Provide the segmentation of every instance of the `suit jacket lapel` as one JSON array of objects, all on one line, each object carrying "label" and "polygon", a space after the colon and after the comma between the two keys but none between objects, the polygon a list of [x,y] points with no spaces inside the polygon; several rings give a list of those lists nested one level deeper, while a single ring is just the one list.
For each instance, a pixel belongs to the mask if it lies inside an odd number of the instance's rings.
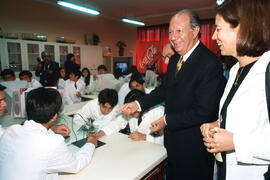
[{"label": "suit jacket lapel", "polygon": [[[196,64],[196,63],[199,59],[199,52],[202,47],[201,41],[199,44],[185,61],[181,69],[176,76],[174,80],[176,84],[178,81],[179,83],[179,81],[185,72],[189,72],[192,71],[193,65]],[[176,62],[175,69],[176,70],[177,63]],[[175,71],[174,72],[175,74]]]}]

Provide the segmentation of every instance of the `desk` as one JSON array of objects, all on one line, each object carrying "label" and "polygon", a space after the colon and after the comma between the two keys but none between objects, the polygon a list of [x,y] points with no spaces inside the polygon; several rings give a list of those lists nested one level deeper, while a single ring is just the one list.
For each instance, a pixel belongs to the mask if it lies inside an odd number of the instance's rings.
[{"label": "desk", "polygon": [[86,99],[90,99],[90,100],[98,98],[98,94],[88,94],[90,95],[85,94],[81,94],[81,97]]},{"label": "desk", "polygon": [[[106,144],[96,149],[90,164],[78,173],[76,174],[59,174],[59,180],[84,180],[88,179],[95,180],[128,180],[139,179],[143,177],[154,168],[166,159],[167,155],[166,150],[163,146],[156,144],[151,143],[144,141],[133,141],[125,135],[120,133],[116,133],[116,134],[109,136],[102,137],[100,140],[106,143]],[[69,145],[69,149],[74,152],[79,149],[73,145]]]},{"label": "desk", "polygon": [[84,101],[84,102],[77,103],[69,105],[65,105],[64,108],[63,112],[61,113],[67,116],[75,114],[78,110],[82,108],[88,101]]}]

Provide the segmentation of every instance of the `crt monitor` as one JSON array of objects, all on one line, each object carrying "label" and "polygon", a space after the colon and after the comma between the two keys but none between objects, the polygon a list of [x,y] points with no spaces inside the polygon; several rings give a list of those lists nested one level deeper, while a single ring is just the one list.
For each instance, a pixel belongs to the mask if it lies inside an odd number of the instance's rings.
[{"label": "crt monitor", "polygon": [[128,67],[128,62],[115,62],[114,65],[114,73],[117,68],[121,69],[121,72],[125,72]]},{"label": "crt monitor", "polygon": [[1,84],[7,88],[4,91],[5,96],[5,100],[7,104],[6,110],[7,110],[10,115],[12,111],[13,101],[12,102],[13,98],[14,92],[19,92],[21,88],[25,88],[27,85],[27,81],[16,80],[14,81],[6,81],[0,82],[0,84]]}]

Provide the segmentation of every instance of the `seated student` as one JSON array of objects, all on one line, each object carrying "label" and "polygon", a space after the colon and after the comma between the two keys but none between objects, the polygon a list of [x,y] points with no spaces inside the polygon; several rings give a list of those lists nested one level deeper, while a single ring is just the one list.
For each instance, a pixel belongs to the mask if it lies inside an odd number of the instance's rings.
[{"label": "seated student", "polygon": [[32,88],[37,88],[42,87],[42,86],[39,81],[36,80],[32,78],[32,73],[29,71],[23,70],[25,71],[21,71],[19,75],[20,80],[26,80],[27,82],[27,87]]},{"label": "seated student", "polygon": [[64,89],[65,85],[66,75],[66,71],[64,67],[61,67],[59,70],[58,76],[58,80],[57,89]]},{"label": "seated student", "polygon": [[145,86],[145,82],[141,74],[140,73],[136,73],[132,75],[130,80],[129,83],[129,88],[132,89],[136,89],[141,91],[147,94],[151,92],[153,89],[146,88]]},{"label": "seated student", "polygon": [[[150,130],[151,124],[154,121],[164,116],[164,107],[159,105],[158,105],[144,112],[138,112],[138,111],[130,115],[131,117],[130,119],[129,116],[123,115],[117,118],[118,123],[123,127],[127,127],[123,130],[126,134],[130,134],[129,135],[128,137],[135,141],[146,141],[154,143],[163,145],[164,137],[162,132],[156,135],[153,135]],[[125,98],[125,103],[133,102],[134,101],[139,98],[141,98],[146,94],[143,92],[135,89],[131,91],[130,91],[126,97]],[[119,119],[123,118],[125,124],[121,123]]]},{"label": "seated student", "polygon": [[81,75],[81,72],[79,71],[71,71],[69,77],[69,79],[65,81],[64,96],[64,100],[65,104],[69,105],[72,104],[76,103],[81,102],[81,94],[85,93],[84,92],[85,87],[85,83],[80,79]]},{"label": "seated student", "polygon": [[[54,89],[40,87],[42,88],[35,89],[29,92],[26,101],[26,111],[29,120],[25,121],[23,125],[14,125],[8,128],[3,134],[0,139],[0,180],[16,180],[20,179],[25,180],[52,179],[58,179],[58,172],[76,173],[89,164],[96,146],[97,142],[94,136],[89,136],[85,145],[75,154],[70,152],[67,147],[62,136],[54,133],[51,129],[49,129],[56,119],[59,110],[62,103],[61,97],[58,91]],[[62,128],[66,127],[66,131],[68,129],[65,125]],[[67,135],[71,132],[69,131],[66,135]]]},{"label": "seated student", "polygon": [[[1,85],[0,83],[0,117],[3,116],[5,109],[5,108],[7,105],[5,101],[5,95],[3,91],[7,88],[6,87]],[[0,124],[0,138],[2,134],[3,134],[4,130],[1,126]]]},{"label": "seated student", "polygon": [[82,75],[81,79],[85,82],[86,88],[85,86],[85,91],[86,93],[90,93],[93,92],[95,87],[94,88],[93,78],[93,74],[92,76],[90,70],[86,67],[85,66],[82,70]]},{"label": "seated student", "polygon": [[118,101],[118,96],[116,91],[112,89],[104,89],[99,93],[98,98],[90,101],[81,109],[75,114],[74,119],[75,122],[81,125],[88,123],[89,119],[90,119],[94,120],[93,125],[98,128],[98,132],[96,134],[97,138],[99,138],[106,135],[109,135],[115,132],[120,128],[115,124],[111,123],[115,118],[117,114],[116,110],[118,106],[116,106]]},{"label": "seated student", "polygon": [[14,71],[11,69],[4,69],[1,73],[1,75],[4,81],[15,81],[16,79],[16,77]]}]

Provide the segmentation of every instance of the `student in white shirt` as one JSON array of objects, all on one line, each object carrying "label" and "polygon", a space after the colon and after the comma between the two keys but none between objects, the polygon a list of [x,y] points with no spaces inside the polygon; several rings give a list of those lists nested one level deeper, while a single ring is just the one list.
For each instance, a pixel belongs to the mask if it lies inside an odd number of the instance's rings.
[{"label": "student in white shirt", "polygon": [[99,138],[103,136],[112,134],[116,132],[120,129],[118,126],[118,124],[114,123],[115,118],[117,114],[116,109],[118,108],[117,104],[118,100],[118,96],[116,91],[112,89],[104,89],[99,93],[98,98],[90,101],[81,109],[75,114],[74,119],[75,122],[80,125],[84,125],[87,123],[91,123],[90,120],[91,119],[94,121],[92,125],[98,129],[96,134],[97,138]]},{"label": "student in white shirt", "polygon": [[[129,136],[128,137],[135,141],[146,141],[158,144],[163,145],[164,140],[163,131],[160,132],[155,134],[151,133],[150,128],[151,127],[151,123],[163,116],[164,116],[164,107],[160,105],[158,105],[144,112],[139,112],[137,111],[132,114],[128,116],[122,114],[121,116],[117,118],[118,123],[123,127],[127,127],[121,130],[122,133],[129,134]],[[125,98],[125,103],[133,102],[134,101],[138,99],[143,97],[145,94],[144,92],[134,89],[134,90],[130,91],[126,97]],[[121,119],[122,117],[122,121],[121,123]]]},{"label": "student in white shirt", "polygon": [[66,73],[66,71],[64,67],[61,67],[59,70],[59,76],[58,74],[59,77],[58,82],[57,89],[64,89],[65,87]]},{"label": "student in white shirt", "polygon": [[76,103],[81,102],[81,94],[85,93],[84,92],[85,87],[85,83],[80,79],[81,75],[81,72],[79,71],[74,71],[76,70],[72,71],[71,70],[69,77],[71,79],[66,80],[64,92],[64,100],[65,104],[69,105],[72,104]]},{"label": "student in white shirt", "polygon": [[39,81],[36,80],[32,78],[32,73],[30,71],[24,70],[25,71],[21,71],[19,74],[20,81],[21,80],[23,80],[27,81],[27,87],[32,88],[37,88],[42,87],[42,86]]},{"label": "student in white shirt", "polygon": [[[6,88],[4,85],[3,87],[0,83],[0,116],[3,116],[5,109],[5,108],[7,105],[5,101],[5,96],[4,91]],[[4,132],[4,130],[0,124],[0,138],[1,136]]]},{"label": "student in white shirt", "polygon": [[136,89],[141,91],[147,94],[148,94],[154,89],[146,88],[145,81],[140,73],[134,73],[134,75],[133,73],[129,82],[129,88],[132,89]]},{"label": "student in white shirt", "polygon": [[[25,180],[56,179],[58,178],[58,172],[76,173],[89,164],[97,143],[97,142],[94,136],[89,136],[86,144],[75,154],[70,152],[67,147],[62,136],[54,133],[51,129],[49,129],[56,119],[57,115],[62,103],[61,96],[57,90],[50,88],[42,88],[44,87],[30,91],[26,100],[26,111],[29,120],[25,121],[24,125],[14,125],[8,128],[3,134],[0,139],[0,180],[14,180],[21,179]],[[71,132],[68,130],[66,136]],[[62,127],[63,131],[65,126]]]}]

